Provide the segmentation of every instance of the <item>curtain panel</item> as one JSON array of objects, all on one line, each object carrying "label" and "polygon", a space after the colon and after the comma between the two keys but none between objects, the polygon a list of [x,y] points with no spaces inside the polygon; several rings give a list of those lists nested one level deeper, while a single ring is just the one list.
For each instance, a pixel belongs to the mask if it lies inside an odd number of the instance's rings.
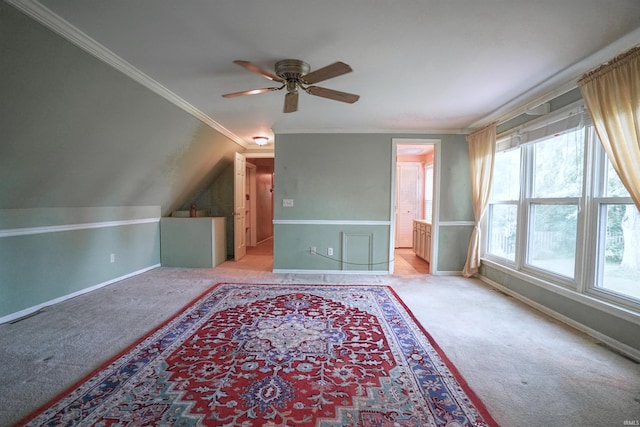
[{"label": "curtain panel", "polygon": [[586,106],[590,114],[598,136],[614,168],[638,209],[640,209],[640,47],[636,47],[582,77],[578,82]]},{"label": "curtain panel", "polygon": [[475,222],[470,241],[466,261],[462,273],[464,277],[471,277],[477,273],[480,263],[480,249],[481,235],[480,224],[484,216],[491,192],[494,162],[496,149],[496,123],[492,123],[484,128],[477,130],[466,137],[469,145],[469,151],[471,179],[472,204]]}]

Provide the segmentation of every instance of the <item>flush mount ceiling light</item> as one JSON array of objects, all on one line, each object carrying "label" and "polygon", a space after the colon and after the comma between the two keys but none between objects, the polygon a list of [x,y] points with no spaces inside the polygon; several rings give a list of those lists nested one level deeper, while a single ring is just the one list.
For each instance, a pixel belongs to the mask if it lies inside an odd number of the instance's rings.
[{"label": "flush mount ceiling light", "polygon": [[268,138],[263,136],[257,136],[252,138],[257,145],[262,146],[263,146],[267,144],[268,142]]}]

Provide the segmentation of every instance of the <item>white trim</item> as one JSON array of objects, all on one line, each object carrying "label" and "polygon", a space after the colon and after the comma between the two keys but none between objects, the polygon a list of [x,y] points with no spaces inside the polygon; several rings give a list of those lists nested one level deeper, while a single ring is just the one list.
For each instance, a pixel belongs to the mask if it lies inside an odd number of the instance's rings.
[{"label": "white trim", "polygon": [[[634,311],[596,298],[586,294],[581,294],[573,290],[513,269],[502,265],[486,258],[481,258],[482,263],[503,273],[508,274],[513,277],[542,288],[577,302],[602,311],[613,316],[620,318],[635,324],[640,325],[640,313]],[[485,276],[480,276],[481,279]]]},{"label": "white trim", "polygon": [[[433,145],[434,149],[433,168],[433,190],[431,228],[431,244],[430,275],[439,275],[443,273],[437,270],[438,260],[438,251],[439,227],[441,223],[439,221],[440,187],[441,153],[441,139],[437,138],[405,138],[400,137],[392,139],[391,174],[391,189],[390,212],[392,218],[389,238],[390,250],[389,254],[394,254],[395,248],[396,193],[397,145],[412,144],[416,145],[423,144],[428,144]],[[389,274],[393,274],[394,268],[394,263],[392,262],[389,267]]]},{"label": "white trim", "polygon": [[581,323],[576,321],[553,310],[526,297],[483,276],[479,276],[479,280],[503,292],[559,321],[560,321],[602,342],[620,352],[637,361],[640,361],[640,350],[634,348],[618,341]]},{"label": "white trim", "polygon": [[243,153],[247,159],[252,158],[275,158],[275,153],[272,151],[267,151],[263,152],[245,152]]},{"label": "white trim", "polygon": [[159,222],[161,218],[146,218],[142,219],[113,221],[76,224],[71,224],[48,226],[0,230],[0,238],[50,233],[58,232],[73,231],[89,229],[102,228],[141,224]]},{"label": "white trim", "polygon": [[388,271],[384,270],[316,270],[294,269],[273,269],[272,272],[279,274],[339,274],[352,275],[356,274],[365,275],[389,275]]},{"label": "white trim", "polygon": [[397,169],[398,167],[397,152],[398,141],[394,138],[392,138],[391,151],[391,167],[390,198],[390,215],[391,221],[389,233],[389,257],[391,261],[388,266],[388,273],[393,274],[395,267],[395,240],[396,240],[397,204]]},{"label": "white trim", "polygon": [[441,169],[442,171],[441,160],[442,156],[441,151],[441,146],[442,142],[438,141],[435,145],[433,171],[433,184],[434,190],[432,204],[432,216],[431,220],[432,226],[431,230],[432,242],[432,247],[430,259],[430,271],[432,275],[440,275],[447,272],[442,272],[438,270],[439,252],[438,253],[439,241],[440,217]]},{"label": "white trim", "polygon": [[141,84],[196,118],[200,120],[241,146],[247,148],[249,144],[188,102],[142,72],[59,16],[36,0],[5,0],[10,4],[30,17],[44,25],[80,48]]},{"label": "white trim", "polygon": [[461,276],[463,275],[462,271],[444,271],[440,270],[439,272],[438,270],[438,275],[443,276]]},{"label": "white trim", "polygon": [[501,133],[496,136],[496,142],[499,142],[514,133],[519,132],[526,132],[538,129],[542,127],[565,119],[571,116],[586,113],[584,102],[582,99],[576,101],[554,111],[510,129],[507,130]]},{"label": "white trim", "polygon": [[391,224],[391,221],[383,220],[384,221],[368,220],[273,220],[273,225],[347,225],[370,226],[387,226]]},{"label": "white trim", "polygon": [[[274,134],[359,134],[387,134],[408,135],[412,134],[429,136],[427,135],[466,135],[472,132],[472,128],[464,128],[452,129],[448,128],[444,129],[436,128],[397,128],[375,129],[280,129],[274,128],[273,130]],[[397,138],[402,139],[402,137]]]},{"label": "white trim", "polygon": [[440,221],[439,224],[441,226],[474,226],[476,225],[475,221]]},{"label": "white trim", "polygon": [[156,264],[133,272],[110,280],[105,282],[88,287],[70,294],[65,295],[39,304],[5,316],[0,317],[0,324],[6,323],[29,315],[38,311],[45,307],[53,305],[75,297],[98,289],[103,287],[126,279],[146,272],[161,266],[160,264]]}]

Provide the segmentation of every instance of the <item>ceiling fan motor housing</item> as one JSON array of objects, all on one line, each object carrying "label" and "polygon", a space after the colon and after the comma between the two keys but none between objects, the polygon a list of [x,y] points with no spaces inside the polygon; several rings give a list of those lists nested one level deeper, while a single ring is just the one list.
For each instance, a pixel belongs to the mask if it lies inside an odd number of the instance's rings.
[{"label": "ceiling fan motor housing", "polygon": [[296,80],[310,72],[310,68],[309,64],[303,61],[294,59],[287,59],[279,61],[275,64],[275,69],[276,75],[288,81],[291,80]]}]

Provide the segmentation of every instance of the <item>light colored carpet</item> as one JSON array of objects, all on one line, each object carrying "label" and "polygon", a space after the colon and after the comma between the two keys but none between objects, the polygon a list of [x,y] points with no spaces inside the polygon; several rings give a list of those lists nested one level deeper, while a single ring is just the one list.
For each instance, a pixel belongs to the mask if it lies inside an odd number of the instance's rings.
[{"label": "light colored carpet", "polygon": [[44,309],[41,313],[13,324],[0,324],[0,426],[11,425],[74,383],[176,312],[216,282],[289,283],[331,283],[386,284],[392,286],[458,369],[501,426],[623,426],[626,421],[640,421],[640,365],[621,356],[582,334],[473,279],[412,274],[385,276],[353,275],[300,275],[271,273],[272,258],[266,254],[249,252],[248,256],[238,262],[229,261],[213,269],[160,268]]}]

